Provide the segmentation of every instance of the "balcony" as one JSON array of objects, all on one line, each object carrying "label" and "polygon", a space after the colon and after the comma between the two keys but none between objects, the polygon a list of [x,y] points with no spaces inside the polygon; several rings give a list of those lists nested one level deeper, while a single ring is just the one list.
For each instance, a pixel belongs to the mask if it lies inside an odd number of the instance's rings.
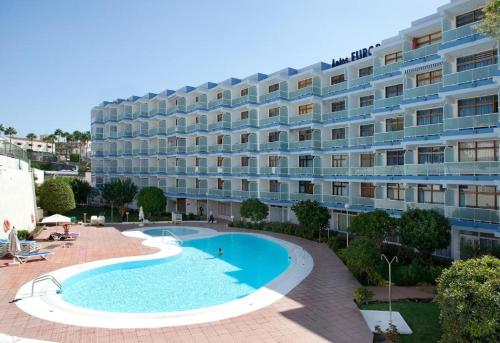
[{"label": "balcony", "polygon": [[168,109],[167,110],[166,114],[169,115],[171,115],[175,113],[184,113],[185,111],[185,106],[179,105],[178,106],[174,106]]},{"label": "balcony", "polygon": [[286,91],[282,90],[276,90],[276,91],[262,95],[259,98],[260,103],[269,102],[278,99],[287,99],[288,97],[288,95]]},{"label": "balcony", "polygon": [[165,134],[168,135],[170,135],[178,133],[185,133],[185,126],[183,125],[178,125],[176,126],[170,127],[165,130]]},{"label": "balcony", "polygon": [[500,175],[500,161],[478,161],[474,162],[445,162],[445,171],[447,175]]},{"label": "balcony", "polygon": [[366,76],[351,80],[350,83],[350,88],[358,87],[359,86],[368,84],[372,81],[373,77],[373,75],[368,75]]},{"label": "balcony", "polygon": [[261,119],[259,124],[261,127],[275,124],[287,124],[286,120],[287,119],[278,115],[276,116],[270,117]]},{"label": "balcony", "polygon": [[400,211],[404,210],[406,206],[404,200],[381,199],[375,199],[374,207],[377,208],[394,210],[398,210]]},{"label": "balcony", "polygon": [[120,131],[118,132],[118,136],[121,138],[131,138],[132,136],[132,131],[130,130],[126,130],[128,131]]},{"label": "balcony", "polygon": [[445,206],[445,215],[450,218],[457,219],[486,222],[493,223],[500,223],[499,213],[500,213],[498,209],[472,208],[467,207]]},{"label": "balcony", "polygon": [[233,167],[231,168],[233,176],[235,174],[237,174],[253,175],[257,174],[257,168],[255,167],[244,166],[242,167]]},{"label": "balcony", "polygon": [[231,123],[228,121],[219,121],[221,122],[217,122],[209,124],[208,127],[209,130],[229,129],[231,128]]},{"label": "balcony", "polygon": [[375,166],[375,175],[405,175],[404,170],[404,165],[392,165],[388,166]]},{"label": "balcony", "polygon": [[187,112],[191,112],[197,110],[206,110],[207,108],[207,104],[204,102],[199,102],[197,103],[191,104],[187,106],[186,111]]},{"label": "balcony", "polygon": [[231,124],[232,129],[237,129],[245,127],[255,127],[257,126],[257,122],[255,119],[253,120],[249,118],[246,119],[237,121],[236,121]]},{"label": "balcony", "polygon": [[148,148],[135,148],[137,149],[133,149],[133,155],[148,155],[149,151],[148,152]]},{"label": "balcony", "polygon": [[187,195],[194,196],[206,196],[207,194],[207,189],[205,188],[187,188],[186,191]]},{"label": "balcony", "polygon": [[398,72],[402,64],[402,62],[394,62],[396,63],[392,63],[382,66],[374,67],[374,71],[373,75],[374,79],[376,78],[380,78],[380,76],[392,73]]},{"label": "balcony", "polygon": [[231,100],[229,99],[215,99],[217,100],[213,100],[208,103],[208,110],[211,110],[222,106],[229,107],[231,106]]},{"label": "balcony", "polygon": [[323,148],[327,149],[332,148],[347,148],[348,146],[348,139],[338,139],[334,140],[324,141],[321,143],[323,144]]},{"label": "balcony", "polygon": [[412,61],[437,54],[438,51],[440,47],[440,43],[436,43],[431,45],[426,46],[416,49],[408,51],[403,52],[403,58],[404,62],[407,62]]},{"label": "balcony", "polygon": [[231,192],[232,197],[235,198],[240,198],[244,199],[253,198],[257,198],[257,192],[255,191],[234,190],[233,190]]},{"label": "balcony", "polygon": [[316,140],[310,139],[312,140],[307,140],[299,141],[289,142],[289,149],[314,149],[321,148],[321,142],[320,140]]},{"label": "balcony", "polygon": [[372,207],[374,206],[375,199],[374,198],[360,197],[352,197],[351,200],[351,205],[365,206]]},{"label": "balcony", "polygon": [[312,122],[319,122],[321,119],[321,114],[319,113],[307,113],[309,114],[305,114],[288,117],[290,125],[297,124]]},{"label": "balcony", "polygon": [[375,133],[374,140],[377,143],[382,142],[386,142],[399,141],[403,139],[404,130],[399,130],[401,131],[394,131],[378,133]]},{"label": "balcony", "polygon": [[211,153],[224,152],[230,153],[231,151],[231,145],[229,144],[214,144],[216,145],[211,145],[208,147],[208,151]]},{"label": "balcony", "polygon": [[393,108],[399,106],[403,98],[403,96],[395,96],[393,97],[380,99],[376,99],[374,103],[374,107],[378,110],[388,109]]},{"label": "balcony", "polygon": [[499,117],[499,113],[492,113],[490,114],[486,114],[470,116],[462,117],[450,118],[444,119],[444,130],[458,130],[476,128],[494,127],[498,125]]},{"label": "balcony", "polygon": [[119,149],[118,151],[118,155],[121,156],[131,156],[133,153],[132,149]]},{"label": "balcony", "polygon": [[292,100],[308,96],[312,96],[312,95],[316,96],[320,96],[321,95],[321,91],[320,87],[314,86],[310,86],[306,87],[289,92],[289,100]]},{"label": "balcony", "polygon": [[207,170],[209,174],[230,174],[231,172],[231,168],[229,167],[223,167],[211,166],[213,167],[208,167]]},{"label": "balcony", "polygon": [[207,151],[207,146],[205,145],[191,145],[187,147],[187,153],[206,153]]},{"label": "balcony", "polygon": [[370,115],[373,111],[373,105],[369,106],[365,106],[363,107],[353,108],[349,109],[349,115],[350,117],[363,116]]},{"label": "balcony", "polygon": [[415,101],[419,100],[425,100],[429,97],[438,95],[442,88],[442,83],[441,82],[418,87],[406,89],[404,92],[403,103],[417,102]]},{"label": "balcony", "polygon": [[348,116],[348,111],[346,110],[342,110],[344,111],[339,111],[333,112],[323,113],[322,118],[323,121],[336,121],[346,119]]},{"label": "balcony", "polygon": [[167,194],[184,195],[186,194],[186,188],[184,187],[167,187]]},{"label": "balcony", "polygon": [[347,81],[345,81],[343,82],[327,86],[322,88],[322,94],[323,96],[327,96],[334,93],[342,91],[347,89],[348,86]]},{"label": "balcony", "polygon": [[497,74],[498,70],[498,64],[494,64],[492,65],[486,66],[454,73],[450,74],[443,75],[443,86],[446,87],[465,83],[469,83],[477,81],[491,78]]},{"label": "balcony", "polygon": [[366,136],[364,137],[359,137],[351,138],[350,141],[350,146],[368,146],[373,144],[374,138],[373,136]]},{"label": "balcony", "polygon": [[443,123],[440,123],[436,124],[422,125],[406,127],[404,129],[404,136],[407,137],[428,136],[429,135],[438,135],[442,133],[443,129]]},{"label": "balcony", "polygon": [[348,196],[330,195],[325,195],[324,193],[323,198],[323,202],[333,204],[344,204],[349,203],[349,201]]},{"label": "balcony", "polygon": [[288,173],[288,168],[280,167],[260,167],[260,175],[278,175],[282,174],[287,175]]},{"label": "balcony", "polygon": [[325,167],[323,168],[322,169],[322,175],[326,177],[331,176],[345,176],[349,175],[349,168],[347,167]]},{"label": "balcony", "polygon": [[132,113],[131,112],[129,113],[125,113],[118,116],[118,120],[121,121],[128,121],[133,119]]},{"label": "balcony", "polygon": [[238,143],[232,145],[232,151],[235,152],[256,151],[258,150],[258,144],[256,143]]},{"label": "balcony", "polygon": [[257,96],[255,95],[247,95],[245,96],[239,97],[232,100],[232,107],[241,106],[239,105],[248,104],[256,104],[257,102]]},{"label": "balcony", "polygon": [[260,151],[279,150],[285,149],[285,151],[288,147],[286,142],[275,141],[273,142],[260,143]]},{"label": "balcony", "polygon": [[445,204],[432,203],[428,203],[410,202],[406,202],[406,205],[407,209],[417,208],[419,209],[428,210],[432,210],[437,212],[443,215],[445,214],[444,205]]},{"label": "balcony", "polygon": [[321,194],[317,194],[299,193],[290,193],[289,196],[290,200],[293,201],[305,201],[309,200],[313,201],[315,200],[321,202]]},{"label": "balcony", "polygon": [[207,130],[207,126],[208,125],[199,123],[197,124],[188,125],[186,129],[186,133],[190,133],[198,131],[205,131]]},{"label": "balcony", "polygon": [[220,197],[225,197],[230,198],[231,196],[231,190],[229,189],[210,189],[208,190],[209,196]]},{"label": "balcony", "polygon": [[405,174],[408,175],[444,175],[445,171],[444,163],[426,163],[424,164],[405,164],[404,169],[405,167]]},{"label": "balcony", "polygon": [[307,167],[290,167],[289,170],[289,176],[308,177],[312,177],[315,175],[320,175],[321,168]]},{"label": "balcony", "polygon": [[478,33],[474,28],[474,26],[478,24],[480,22],[475,22],[470,24],[462,26],[461,27],[442,32],[442,40],[443,44],[449,42],[457,40],[465,37],[472,36]]},{"label": "balcony", "polygon": [[289,199],[289,193],[287,192],[260,192],[260,198],[265,200],[278,201],[288,201]]}]

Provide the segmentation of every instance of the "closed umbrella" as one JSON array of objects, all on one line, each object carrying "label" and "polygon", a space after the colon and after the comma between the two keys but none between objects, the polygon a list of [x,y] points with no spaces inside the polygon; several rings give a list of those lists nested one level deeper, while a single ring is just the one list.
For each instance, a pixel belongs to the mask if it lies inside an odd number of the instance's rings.
[{"label": "closed umbrella", "polygon": [[[14,226],[9,234],[9,245],[8,249],[9,253],[13,256],[17,255],[17,254],[21,249],[19,240],[17,236],[17,230]],[[15,262],[15,256],[13,262],[14,264]]]},{"label": "closed umbrella", "polygon": [[139,210],[139,221],[143,222],[144,220],[144,213],[142,205]]}]

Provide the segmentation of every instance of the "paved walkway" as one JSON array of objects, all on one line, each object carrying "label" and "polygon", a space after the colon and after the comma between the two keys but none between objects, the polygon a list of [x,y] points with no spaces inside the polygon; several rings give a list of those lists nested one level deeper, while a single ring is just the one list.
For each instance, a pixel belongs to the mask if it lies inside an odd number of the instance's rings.
[{"label": "paved walkway", "polygon": [[[62,267],[107,258],[149,254],[156,250],[141,245],[140,240],[123,236],[118,231],[128,227],[118,227],[120,229],[85,227],[73,229],[81,232],[81,237],[67,248],[64,242],[44,242],[42,238],[48,236],[46,231],[40,235],[41,246],[56,253],[47,261],[34,261],[15,267],[6,267],[7,259],[0,260],[0,332],[10,335],[60,342],[219,342],[354,342],[359,343],[372,342],[372,336],[359,311],[352,300],[352,291],[359,285],[334,253],[324,245],[287,235],[263,233],[287,240],[304,247],[314,259],[314,269],[306,279],[283,298],[268,307],[242,316],[204,324],[156,329],[135,329],[125,330],[76,327],[47,321],[32,317],[18,309],[15,304],[9,303],[21,285],[40,275]],[[203,226],[225,231],[222,225],[204,225]]]}]

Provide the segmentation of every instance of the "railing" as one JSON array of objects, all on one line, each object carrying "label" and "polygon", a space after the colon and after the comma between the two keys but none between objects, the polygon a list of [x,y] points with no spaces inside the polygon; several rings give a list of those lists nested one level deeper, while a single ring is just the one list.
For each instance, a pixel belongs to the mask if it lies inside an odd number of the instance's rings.
[{"label": "railing", "polygon": [[257,103],[257,96],[253,95],[246,95],[232,100],[232,105],[233,107],[248,103]]},{"label": "railing", "polygon": [[350,117],[354,116],[367,115],[372,113],[373,109],[373,105],[369,105],[371,106],[367,106],[355,108],[350,108],[349,111],[349,115]]},{"label": "railing", "polygon": [[320,87],[313,86],[310,86],[292,91],[289,92],[289,100],[291,100],[304,96],[315,95],[319,96],[321,95],[321,91]]},{"label": "railing", "polygon": [[374,67],[374,76],[378,76],[394,72],[399,70],[401,66],[402,62],[395,62],[397,63],[393,63],[382,66]]},{"label": "railing", "polygon": [[422,125],[406,127],[404,129],[404,136],[411,137],[417,136],[436,135],[440,134],[443,130],[443,126],[442,122],[437,124]]},{"label": "railing", "polygon": [[211,152],[231,152],[231,145],[229,144],[214,144],[216,145],[211,145],[208,147],[208,151]]},{"label": "railing", "polygon": [[403,134],[404,134],[403,130],[399,130],[401,131],[394,131],[378,133],[375,133],[374,140],[376,142],[399,141],[398,140],[403,140]]},{"label": "railing", "polygon": [[380,199],[376,198],[374,204],[375,208],[391,209],[398,210],[404,210],[406,205],[404,200],[381,199]]},{"label": "railing", "polygon": [[290,193],[289,195],[289,199],[292,201],[299,201],[314,200],[321,201],[321,194],[317,194],[299,193]]},{"label": "railing", "polygon": [[320,140],[316,140],[313,139],[309,140],[289,142],[289,149],[299,149],[316,148],[320,148],[321,146],[321,142]]},{"label": "railing", "polygon": [[494,223],[499,223],[500,221],[499,219],[500,213],[498,209],[473,208],[465,207],[449,206],[445,206],[445,216],[449,218],[462,219],[466,220],[479,221]]},{"label": "railing", "polygon": [[364,137],[359,137],[351,138],[350,141],[350,146],[370,145],[374,144],[373,143],[374,137],[372,136],[366,136]]},{"label": "railing", "polygon": [[405,164],[404,169],[405,167],[405,174],[408,175],[444,175],[445,167],[444,168],[444,163],[427,163],[423,164]]},{"label": "railing", "polygon": [[348,147],[348,140],[347,138],[345,139],[339,139],[326,141],[322,141],[323,148],[335,148]]},{"label": "railing", "polygon": [[286,149],[287,147],[287,142],[276,141],[272,142],[260,143],[260,149],[261,151],[272,150],[283,148]]},{"label": "railing", "polygon": [[257,169],[256,167],[252,167],[247,166],[243,167],[232,167],[231,170],[232,174],[257,174]]},{"label": "railing", "polygon": [[401,96],[397,96],[381,99],[376,99],[374,103],[374,107],[378,109],[385,108],[394,107],[400,105],[401,101],[403,98],[402,94]]},{"label": "railing", "polygon": [[224,129],[230,129],[231,127],[231,123],[228,121],[220,121],[222,122],[217,122],[209,124],[208,127],[209,130]]},{"label": "railing", "polygon": [[270,117],[261,119],[260,122],[259,126],[264,126],[274,124],[286,124],[286,121],[281,119],[282,117],[278,115],[279,116]]},{"label": "railing", "polygon": [[500,175],[500,161],[476,161],[474,162],[446,162],[444,167],[447,175]]},{"label": "railing", "polygon": [[348,117],[348,111],[346,110],[341,110],[343,111],[339,111],[333,112],[323,113],[322,118],[323,121],[338,120],[344,119]]},{"label": "railing", "polygon": [[481,80],[491,78],[497,74],[498,70],[498,64],[493,64],[491,65],[477,68],[449,74],[443,75],[443,86],[449,86],[453,85]]},{"label": "railing", "polygon": [[262,95],[259,97],[259,101],[262,103],[263,102],[267,102],[280,98],[287,99],[288,97],[287,91],[277,90],[276,91]]},{"label": "railing", "polygon": [[451,118],[446,118],[444,121],[444,130],[454,130],[474,128],[490,127],[494,127],[498,125],[499,115],[498,113],[493,113],[489,114],[485,114],[470,116]]},{"label": "railing", "polygon": [[344,204],[349,202],[348,196],[330,195],[324,194],[323,197],[323,202],[328,203]]},{"label": "railing", "polygon": [[227,107],[231,106],[231,100],[229,99],[215,99],[217,100],[213,100],[208,103],[208,110],[211,110],[221,106],[227,106]]},{"label": "railing", "polygon": [[258,144],[256,143],[238,143],[232,145],[232,150],[233,152],[248,151],[254,151],[258,150]]},{"label": "railing", "polygon": [[445,31],[442,34],[442,41],[445,42],[456,40],[464,37],[473,35],[479,32],[474,28],[481,21],[478,21],[461,27]]},{"label": "railing", "polygon": [[0,155],[3,155],[15,158],[26,161],[26,162],[29,161],[28,153],[26,151],[19,147],[6,141],[2,141],[4,142],[0,142]]},{"label": "railing", "polygon": [[235,129],[247,126],[257,126],[257,121],[254,119],[247,118],[247,119],[236,121],[231,124],[231,128],[234,129]]},{"label": "railing", "polygon": [[307,114],[306,114],[291,116],[287,119],[289,119],[289,124],[296,124],[306,122],[316,121],[320,121],[321,119],[321,114],[319,113],[309,113]]},{"label": "railing", "polygon": [[53,282],[58,288],[57,294],[58,292],[58,294],[62,293],[62,286],[53,276],[49,275],[43,275],[33,280],[32,283],[31,296],[35,295],[34,294],[34,288],[36,283],[40,283],[39,282],[48,280]]},{"label": "railing", "polygon": [[438,51],[441,43],[439,42],[437,43],[420,48],[404,52],[403,55],[403,59],[405,62],[414,60],[428,56],[435,55]]},{"label": "railing", "polygon": [[430,203],[410,202],[406,201],[406,208],[409,209],[415,208],[427,210],[432,210],[444,215],[444,204]]},{"label": "railing", "polygon": [[279,200],[285,201],[289,199],[289,193],[287,192],[260,192],[260,198],[268,200],[270,200],[281,201]]},{"label": "railing", "polygon": [[406,100],[416,98],[427,97],[432,95],[436,95],[440,92],[442,87],[442,83],[440,82],[436,83],[418,87],[406,89],[404,92],[404,100]]},{"label": "railing", "polygon": [[349,168],[347,167],[323,167],[322,170],[322,175],[325,176],[345,176],[349,175]]},{"label": "railing", "polygon": [[207,108],[207,104],[205,103],[200,102],[198,103],[191,104],[187,106],[186,111],[189,112],[196,110],[206,110]]},{"label": "railing", "polygon": [[346,90],[348,86],[347,81],[342,82],[324,87],[323,87],[322,91],[322,95],[324,96],[337,92],[344,90]]},{"label": "railing", "polygon": [[391,165],[389,166],[375,166],[375,175],[404,175],[404,165]]},{"label": "railing", "polygon": [[373,207],[374,205],[375,200],[374,198],[360,197],[352,197],[351,200],[351,204],[353,205],[368,206]]},{"label": "railing", "polygon": [[239,198],[256,198],[257,196],[257,192],[255,191],[234,190],[233,190],[231,192],[232,197]]},{"label": "railing", "polygon": [[366,76],[351,80],[350,82],[350,86],[351,88],[366,84],[368,84],[372,81],[373,77],[373,75],[368,75]]}]

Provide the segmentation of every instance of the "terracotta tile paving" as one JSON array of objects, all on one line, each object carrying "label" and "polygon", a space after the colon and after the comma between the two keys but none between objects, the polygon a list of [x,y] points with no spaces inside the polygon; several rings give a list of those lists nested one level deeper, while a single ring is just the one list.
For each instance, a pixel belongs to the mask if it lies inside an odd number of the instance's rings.
[{"label": "terracotta tile paving", "polygon": [[[305,248],[314,259],[314,268],[310,275],[286,296],[268,307],[237,317],[215,322],[194,325],[153,329],[115,329],[87,328],[60,324],[32,317],[17,308],[15,304],[9,303],[21,285],[38,276],[62,267],[107,258],[149,254],[157,250],[142,245],[139,239],[124,237],[119,231],[133,226],[125,226],[115,227],[77,227],[73,230],[81,232],[81,237],[67,248],[64,242],[50,242],[42,240],[49,235],[47,231],[38,236],[42,247],[51,250],[56,254],[47,261],[34,261],[18,266],[6,267],[7,259],[0,260],[0,333],[17,336],[60,342],[200,342],[208,343],[239,342],[361,342],[372,342],[372,336],[359,311],[352,300],[352,290],[360,286],[333,252],[324,245],[291,236],[269,233],[263,233],[290,241]],[[197,225],[227,231],[222,224],[190,224],[192,226]]]}]

